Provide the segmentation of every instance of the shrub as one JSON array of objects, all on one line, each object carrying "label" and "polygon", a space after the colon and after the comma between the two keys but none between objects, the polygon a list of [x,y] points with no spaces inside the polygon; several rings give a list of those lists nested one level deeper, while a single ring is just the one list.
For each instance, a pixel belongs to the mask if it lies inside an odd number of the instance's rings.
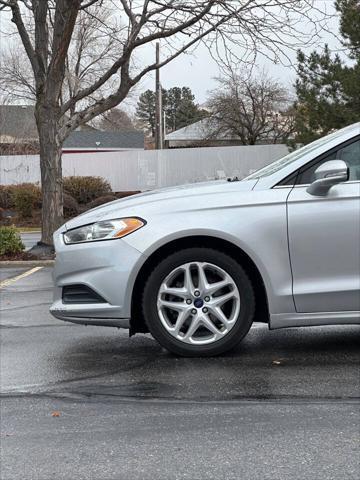
[{"label": "shrub", "polygon": [[14,254],[22,252],[25,248],[23,242],[22,244],[21,238],[15,227],[11,226],[0,226],[0,256],[5,255]]},{"label": "shrub", "polygon": [[111,202],[118,199],[117,196],[113,195],[106,195],[97,198],[94,200],[88,203],[87,207],[90,209],[100,206],[109,202]]},{"label": "shrub", "polygon": [[78,215],[80,211],[78,202],[77,202],[75,198],[70,195],[66,193],[64,193],[63,200],[63,210],[65,218],[72,217]]},{"label": "shrub", "polygon": [[28,203],[31,205],[31,208],[41,208],[41,190],[39,186],[32,183],[21,183],[17,185],[0,185],[0,207],[6,210],[13,208],[17,209],[19,206],[19,204]]},{"label": "shrub", "polygon": [[8,185],[0,185],[0,207],[4,209],[8,209],[14,206],[14,201],[12,193],[13,187],[14,186]]},{"label": "shrub", "polygon": [[123,191],[121,192],[116,192],[115,194],[119,199],[134,195],[141,193],[141,191]]},{"label": "shrub", "polygon": [[76,199],[79,204],[85,204],[101,196],[104,196],[111,193],[111,186],[106,180],[101,177],[85,176],[72,176],[64,178],[63,182],[64,188],[64,192],[69,194]]},{"label": "shrub", "polygon": [[33,210],[35,208],[41,208],[41,189],[37,185],[29,183],[25,183],[13,186],[12,192],[13,191],[12,195],[14,200],[14,206],[16,210],[20,217],[24,218],[28,218],[32,216]]}]

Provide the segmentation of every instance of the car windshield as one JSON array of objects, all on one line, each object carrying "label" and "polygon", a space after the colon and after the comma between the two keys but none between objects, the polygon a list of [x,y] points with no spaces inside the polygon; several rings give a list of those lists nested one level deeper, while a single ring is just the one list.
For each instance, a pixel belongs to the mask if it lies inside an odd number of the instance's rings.
[{"label": "car windshield", "polygon": [[313,142],[294,151],[274,162],[256,171],[243,179],[244,180],[248,180],[257,179],[271,175],[276,172],[296,161],[303,156],[307,154],[321,146],[327,143],[331,140],[343,134],[343,130],[340,130],[319,139]]}]

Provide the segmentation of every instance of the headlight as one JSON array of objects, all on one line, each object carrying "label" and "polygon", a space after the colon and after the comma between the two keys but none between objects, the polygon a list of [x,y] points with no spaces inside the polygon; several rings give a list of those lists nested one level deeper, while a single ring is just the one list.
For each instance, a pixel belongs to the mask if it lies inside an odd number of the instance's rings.
[{"label": "headlight", "polygon": [[76,228],[68,231],[63,234],[65,244],[72,244],[104,240],[109,240],[123,237],[135,231],[144,226],[146,222],[138,218],[124,218],[120,219],[102,221]]}]

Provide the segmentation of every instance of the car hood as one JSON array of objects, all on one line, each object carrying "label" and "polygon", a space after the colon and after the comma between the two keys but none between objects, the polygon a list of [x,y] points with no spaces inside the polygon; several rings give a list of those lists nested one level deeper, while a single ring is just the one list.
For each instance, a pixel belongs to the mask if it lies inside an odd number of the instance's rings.
[{"label": "car hood", "polygon": [[247,181],[216,181],[185,185],[178,186],[145,192],[111,202],[100,206],[86,212],[71,220],[64,225],[65,229],[70,229],[102,220],[128,216],[137,216],[146,218],[147,213],[158,210],[164,213],[173,211],[176,206],[191,202],[191,205],[195,205],[206,204],[211,197],[221,195],[230,195],[236,192],[251,192],[258,181],[255,179]]}]

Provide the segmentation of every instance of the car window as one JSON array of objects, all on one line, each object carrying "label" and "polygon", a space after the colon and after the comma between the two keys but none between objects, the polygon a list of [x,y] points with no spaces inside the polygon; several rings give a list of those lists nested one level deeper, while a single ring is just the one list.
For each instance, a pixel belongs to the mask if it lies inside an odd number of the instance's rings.
[{"label": "car window", "polygon": [[355,181],[360,180],[360,140],[358,140],[341,148],[322,158],[317,162],[313,164],[307,169],[299,173],[296,183],[298,185],[307,184],[311,184],[315,179],[315,173],[316,169],[324,163],[330,160],[339,159],[343,160],[347,164],[349,168],[349,181]]},{"label": "car window", "polygon": [[359,140],[347,146],[342,149],[340,149],[338,153],[337,158],[343,160],[348,165],[349,169],[349,181],[353,181],[360,180],[360,140]]},{"label": "car window", "polygon": [[293,163],[303,156],[308,154],[329,142],[337,138],[342,136],[344,129],[335,132],[319,139],[294,151],[270,164],[256,171],[243,179],[244,181],[253,179],[257,179],[269,176],[276,172]]}]

